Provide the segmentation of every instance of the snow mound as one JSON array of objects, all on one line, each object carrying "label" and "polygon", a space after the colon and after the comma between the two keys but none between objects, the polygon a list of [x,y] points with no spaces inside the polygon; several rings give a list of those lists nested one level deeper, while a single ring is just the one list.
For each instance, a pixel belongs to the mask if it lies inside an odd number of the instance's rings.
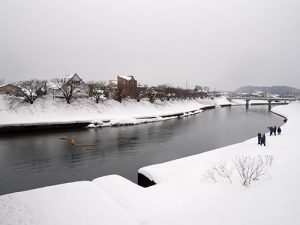
[{"label": "snow mound", "polygon": [[114,201],[105,193],[98,188],[91,182],[83,181],[47,187],[34,190],[0,196],[0,225],[7,225],[11,224],[18,225],[24,224],[37,225],[46,225],[69,224],[75,225],[90,224],[88,225],[97,224],[113,225],[120,224],[130,224],[134,225],[138,224],[134,218],[130,214]]}]

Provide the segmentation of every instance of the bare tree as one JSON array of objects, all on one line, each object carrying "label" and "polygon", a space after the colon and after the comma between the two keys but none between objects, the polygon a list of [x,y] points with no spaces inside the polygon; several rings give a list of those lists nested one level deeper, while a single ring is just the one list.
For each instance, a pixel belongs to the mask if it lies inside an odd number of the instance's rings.
[{"label": "bare tree", "polygon": [[256,181],[257,180],[266,173],[266,165],[264,161],[260,155],[256,156],[252,156],[254,157],[248,156],[239,156],[235,158],[234,163],[237,171],[239,175],[242,180],[242,184],[247,187],[251,185],[252,181]]},{"label": "bare tree", "polygon": [[142,93],[138,93],[137,100],[137,102],[140,102],[141,98],[142,100],[143,94]]},{"label": "bare tree", "polygon": [[66,81],[65,79],[59,79],[57,78],[52,81],[55,85],[61,92],[64,98],[68,104],[69,104],[76,99],[81,92],[85,85],[85,84],[81,83],[83,82],[70,80]]},{"label": "bare tree", "polygon": [[173,87],[169,84],[162,84],[157,86],[158,90],[160,90],[160,93],[163,93],[164,97],[165,100],[166,98],[168,102],[170,99],[175,97],[176,88]]},{"label": "bare tree", "polygon": [[34,79],[30,80],[29,80],[18,82],[17,87],[19,88],[18,89],[15,94],[15,97],[23,101],[28,103],[33,104],[36,99],[46,94],[46,81]]},{"label": "bare tree", "polygon": [[159,87],[164,89],[164,91],[166,94],[167,95],[174,98],[174,97],[182,99],[186,99],[187,98],[192,97],[192,93],[191,90],[187,90],[180,87],[173,87],[170,85],[160,85]]},{"label": "bare tree", "polygon": [[157,99],[158,97],[161,101],[165,101],[167,99],[167,95],[163,92],[161,91],[157,93]]},{"label": "bare tree", "polygon": [[125,96],[124,94],[124,90],[123,86],[118,86],[115,91],[115,100],[119,101],[121,104],[122,100],[122,98],[123,100]]},{"label": "bare tree", "polygon": [[146,94],[148,98],[151,103],[155,103],[154,102],[156,98],[157,93],[153,88],[149,88],[148,90],[147,88]]},{"label": "bare tree", "polygon": [[42,80],[33,79],[31,80],[21,81],[16,84],[16,91],[11,93],[11,95],[7,96],[10,109],[13,109],[18,107],[24,104],[33,104],[35,100],[41,97],[46,94],[46,81]]},{"label": "bare tree", "polygon": [[160,99],[161,101],[165,101],[167,98],[167,96],[164,86],[160,86],[162,85],[158,86],[155,90],[156,90],[156,98]]},{"label": "bare tree", "polygon": [[100,99],[105,95],[106,87],[106,85],[104,81],[99,81],[101,82],[91,82],[88,84],[89,88],[89,95],[95,98],[95,102],[98,104]]}]

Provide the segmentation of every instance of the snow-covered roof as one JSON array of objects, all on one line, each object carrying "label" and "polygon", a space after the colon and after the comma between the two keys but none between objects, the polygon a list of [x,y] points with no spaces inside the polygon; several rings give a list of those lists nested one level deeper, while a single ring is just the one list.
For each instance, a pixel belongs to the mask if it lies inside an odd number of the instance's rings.
[{"label": "snow-covered roof", "polygon": [[207,91],[205,90],[198,90],[195,92],[203,93],[207,93]]},{"label": "snow-covered roof", "polygon": [[82,80],[79,76],[78,74],[74,73],[75,74],[70,74],[65,76],[65,81],[66,83],[71,80],[81,80],[82,82]]},{"label": "snow-covered roof", "polygon": [[118,76],[129,81],[134,78],[133,77],[133,76]]},{"label": "snow-covered roof", "polygon": [[16,86],[11,84],[7,83],[9,84],[4,84],[0,85],[0,88],[8,86]]},{"label": "snow-covered roof", "polygon": [[48,88],[53,89],[58,89],[57,85],[50,81],[48,82],[47,83]]},{"label": "snow-covered roof", "polygon": [[64,77],[68,80],[72,79],[75,75],[78,75],[75,73],[73,74],[69,74]]},{"label": "snow-covered roof", "polygon": [[[82,82],[84,85],[84,83],[80,77],[79,78],[78,74],[74,73],[75,74],[69,74],[67,75],[63,78],[61,80],[64,84],[68,83],[70,80],[74,80]],[[50,81],[48,81],[47,84],[48,88],[53,89],[59,89],[58,86],[54,80],[54,82]]]}]

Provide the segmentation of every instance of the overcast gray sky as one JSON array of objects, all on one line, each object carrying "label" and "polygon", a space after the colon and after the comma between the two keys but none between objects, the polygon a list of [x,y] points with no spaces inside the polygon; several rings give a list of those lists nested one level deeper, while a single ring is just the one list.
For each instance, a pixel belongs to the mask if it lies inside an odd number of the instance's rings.
[{"label": "overcast gray sky", "polygon": [[76,72],[85,80],[108,80],[120,75],[134,75],[140,83],[151,84],[169,83],[174,85],[184,86],[188,78],[188,86],[192,87],[196,84],[209,86],[216,89],[231,90],[243,85],[288,85],[300,88],[299,62],[300,58],[300,0],[135,0],[0,0],[0,77],[8,81],[32,78],[53,78]]}]

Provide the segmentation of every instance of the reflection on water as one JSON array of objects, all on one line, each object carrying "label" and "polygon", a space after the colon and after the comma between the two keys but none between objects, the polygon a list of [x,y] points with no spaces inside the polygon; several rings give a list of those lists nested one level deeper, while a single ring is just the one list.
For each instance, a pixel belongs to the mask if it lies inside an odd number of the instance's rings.
[{"label": "reflection on water", "polygon": [[[110,174],[119,174],[135,182],[137,177],[137,170],[143,166],[163,162],[206,151],[246,140],[257,135],[258,131],[267,133],[267,126],[283,124],[282,118],[270,113],[265,106],[251,106],[247,111],[242,107],[222,108],[206,111],[192,117],[161,122],[127,127],[118,127],[98,129],[85,129],[74,131],[61,132],[35,133],[0,137],[0,194],[15,192],[55,184],[80,180],[90,180],[97,177]],[[80,150],[59,139],[65,135],[76,140],[79,144],[98,144],[102,147],[97,151],[88,151]]]}]

